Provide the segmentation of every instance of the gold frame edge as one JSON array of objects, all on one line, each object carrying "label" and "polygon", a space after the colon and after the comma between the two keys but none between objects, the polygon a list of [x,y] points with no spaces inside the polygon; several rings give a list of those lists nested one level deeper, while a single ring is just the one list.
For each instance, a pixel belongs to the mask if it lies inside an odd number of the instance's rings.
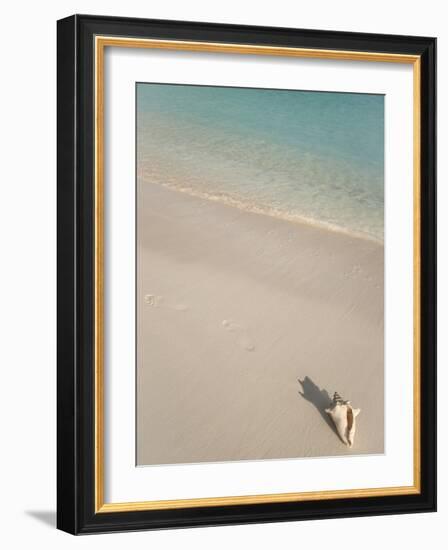
[{"label": "gold frame edge", "polygon": [[[420,217],[421,176],[420,171],[421,142],[420,133],[421,101],[420,95],[421,79],[421,58],[416,55],[282,47],[172,40],[126,38],[110,36],[96,36],[94,47],[95,75],[95,180],[94,185],[95,207],[94,235],[95,265],[94,289],[95,313],[94,326],[95,330],[94,347],[95,420],[94,425],[95,451],[94,480],[94,513],[102,513],[175,509],[200,507],[289,502],[294,502],[421,494],[421,435],[420,416],[421,398],[420,375],[420,272],[421,268]],[[413,197],[414,201],[413,224],[414,255],[413,268],[414,281],[413,292],[414,303],[413,312],[414,316],[413,417],[414,458],[413,485],[409,486],[269,494],[187,499],[110,503],[104,502],[104,51],[105,47],[128,47],[188,51],[199,51],[211,53],[230,53],[295,57],[340,60],[402,63],[413,64]]]}]

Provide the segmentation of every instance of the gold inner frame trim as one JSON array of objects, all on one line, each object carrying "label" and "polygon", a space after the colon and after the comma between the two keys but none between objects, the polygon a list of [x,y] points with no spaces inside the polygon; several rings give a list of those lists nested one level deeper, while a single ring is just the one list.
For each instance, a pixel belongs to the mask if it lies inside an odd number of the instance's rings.
[{"label": "gold inner frame trim", "polygon": [[[214,506],[308,501],[419,494],[421,490],[421,436],[420,413],[421,402],[420,373],[420,318],[421,314],[420,297],[421,258],[420,231],[421,220],[420,209],[421,184],[420,167],[421,145],[420,129],[421,109],[420,89],[421,85],[421,56],[389,53],[315,49],[222,43],[95,36],[94,44],[95,66],[95,209],[95,269],[94,286],[95,301],[94,322],[95,332],[94,347],[95,421],[94,425],[95,451],[95,490],[94,503],[95,513],[102,513],[186,508]],[[414,300],[413,407],[413,457],[414,461],[413,476],[413,485],[407,486],[253,495],[154,501],[105,503],[104,498],[104,52],[106,47],[139,48],[216,53],[226,53],[358,61],[405,63],[413,65],[413,196],[414,203],[413,220],[413,296]]]}]

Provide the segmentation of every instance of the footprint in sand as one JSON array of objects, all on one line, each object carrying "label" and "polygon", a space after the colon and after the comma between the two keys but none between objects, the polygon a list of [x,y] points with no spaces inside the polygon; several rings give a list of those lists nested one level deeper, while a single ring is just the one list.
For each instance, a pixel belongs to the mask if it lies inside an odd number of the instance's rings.
[{"label": "footprint in sand", "polygon": [[350,270],[344,273],[344,278],[349,279],[354,279],[359,277],[363,274],[363,270],[360,264],[354,264]]},{"label": "footprint in sand", "polygon": [[182,303],[171,303],[167,302],[163,296],[159,295],[146,294],[144,297],[144,300],[147,305],[154,307],[158,307],[163,306],[169,309],[177,311],[182,312],[189,310],[189,308],[186,304]]},{"label": "footprint in sand", "polygon": [[162,296],[160,296],[149,294],[144,295],[144,300],[146,304],[151,306],[153,307],[157,307],[161,304],[162,300]]},{"label": "footprint in sand", "polygon": [[240,346],[247,351],[254,351],[255,347],[253,343],[247,333],[246,329],[241,325],[231,320],[222,320],[222,326],[229,332],[236,333],[237,337],[237,341]]}]

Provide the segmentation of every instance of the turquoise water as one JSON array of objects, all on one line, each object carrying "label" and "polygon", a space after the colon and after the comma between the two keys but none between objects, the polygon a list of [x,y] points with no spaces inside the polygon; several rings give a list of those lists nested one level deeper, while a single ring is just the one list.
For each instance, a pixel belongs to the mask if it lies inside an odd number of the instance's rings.
[{"label": "turquoise water", "polygon": [[171,85],[138,83],[137,88],[137,172],[143,180],[168,186],[196,195],[233,204],[241,208],[298,221],[303,221],[383,241],[384,232],[384,95]]}]

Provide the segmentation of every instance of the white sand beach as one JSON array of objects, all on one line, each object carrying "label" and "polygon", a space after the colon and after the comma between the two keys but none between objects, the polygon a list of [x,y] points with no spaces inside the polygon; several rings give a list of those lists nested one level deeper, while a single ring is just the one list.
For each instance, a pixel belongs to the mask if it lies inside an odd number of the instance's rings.
[{"label": "white sand beach", "polygon": [[[138,181],[137,350],[137,461],[140,465],[368,454],[384,452],[383,301],[383,245],[369,240],[242,210],[156,185]],[[349,449],[339,440],[325,411],[335,390],[361,409],[354,448]]]}]

